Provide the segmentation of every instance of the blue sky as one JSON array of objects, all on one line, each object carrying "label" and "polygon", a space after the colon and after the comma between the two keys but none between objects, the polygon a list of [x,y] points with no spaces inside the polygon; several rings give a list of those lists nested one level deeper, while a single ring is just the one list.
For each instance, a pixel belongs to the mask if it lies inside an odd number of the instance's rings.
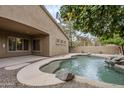
[{"label": "blue sky", "polygon": [[59,10],[61,6],[59,5],[45,5],[45,6],[51,15],[56,19],[56,14]]}]

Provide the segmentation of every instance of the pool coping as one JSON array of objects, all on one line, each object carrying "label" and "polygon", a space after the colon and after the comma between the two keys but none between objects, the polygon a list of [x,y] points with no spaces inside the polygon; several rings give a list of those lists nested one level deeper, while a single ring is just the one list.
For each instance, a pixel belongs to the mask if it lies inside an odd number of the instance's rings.
[{"label": "pool coping", "polygon": [[[73,56],[83,55],[87,55],[87,53],[70,53],[72,54],[68,54],[63,56],[48,58],[37,62],[29,65],[21,69],[17,74],[17,79],[20,83],[31,86],[43,86],[54,85],[64,83],[64,81],[62,81],[55,77],[55,74],[46,73],[39,70],[40,68],[41,67],[47,64],[48,64],[53,61],[57,60],[68,59],[72,57]],[[76,74],[75,81],[77,81],[82,83],[86,83],[90,85],[102,88],[109,88],[107,87],[116,88],[124,88],[124,86],[123,85],[119,85],[107,83],[99,81],[89,80],[88,78],[81,76],[77,76]],[[91,54],[91,56],[94,56],[106,58],[109,57],[114,56],[114,55],[106,55],[102,54],[104,55],[98,54]],[[116,56],[118,55],[115,55],[115,57]]]}]

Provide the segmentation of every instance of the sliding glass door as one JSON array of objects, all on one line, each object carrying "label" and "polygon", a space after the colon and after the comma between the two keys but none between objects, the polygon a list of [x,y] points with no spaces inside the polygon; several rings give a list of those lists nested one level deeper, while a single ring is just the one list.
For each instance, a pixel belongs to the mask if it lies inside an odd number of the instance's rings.
[{"label": "sliding glass door", "polygon": [[21,52],[25,51],[29,51],[29,39],[21,38],[13,37],[9,37],[8,40],[8,51],[12,51],[10,52],[14,51],[18,51],[16,52],[21,51],[19,52],[23,51]]},{"label": "sliding glass door", "polygon": [[33,47],[33,51],[40,51],[40,39],[33,39],[32,45]]}]

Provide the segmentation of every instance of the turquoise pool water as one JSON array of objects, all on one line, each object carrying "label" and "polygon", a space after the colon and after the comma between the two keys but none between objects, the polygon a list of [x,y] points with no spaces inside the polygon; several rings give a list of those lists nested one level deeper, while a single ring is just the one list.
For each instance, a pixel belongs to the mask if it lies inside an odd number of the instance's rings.
[{"label": "turquoise pool water", "polygon": [[[111,68],[109,68],[105,65],[107,64],[105,63],[103,58],[95,57],[91,56],[87,57],[89,56],[74,56],[77,58],[71,59],[70,59],[58,61],[53,62],[47,65],[40,69],[43,71],[50,73],[55,73],[59,70],[65,68],[66,68],[73,73],[77,75],[86,77],[92,80],[101,81],[109,83],[117,84],[122,85],[124,85],[124,73],[117,72],[117,71]],[[50,72],[51,71],[53,72]]]}]

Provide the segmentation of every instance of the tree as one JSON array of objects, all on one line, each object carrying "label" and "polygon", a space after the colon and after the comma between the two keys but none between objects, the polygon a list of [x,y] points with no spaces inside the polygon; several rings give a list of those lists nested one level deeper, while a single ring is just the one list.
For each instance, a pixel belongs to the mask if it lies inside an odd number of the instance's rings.
[{"label": "tree", "polygon": [[[115,44],[123,46],[124,44],[122,43],[124,38],[124,6],[115,6],[93,5],[88,6],[84,5],[75,6],[77,5],[72,6],[65,5],[61,6],[60,11],[61,18],[65,21],[72,21],[73,25],[73,29],[87,33],[88,32],[95,36],[99,38],[101,37],[105,39],[100,39],[101,41],[104,40],[104,41],[107,40],[108,43],[115,43]],[[115,37],[116,33],[117,34],[119,39],[119,43],[117,43],[118,41]],[[113,42],[108,42],[109,41],[115,41]],[[116,43],[114,42],[117,41]]]},{"label": "tree", "polygon": [[119,34],[115,34],[114,33],[113,38],[108,38],[106,39],[105,37],[101,37],[99,38],[102,43],[105,44],[113,44],[121,46],[119,48],[121,52],[122,50],[122,54],[124,54],[124,45],[123,47],[124,43],[123,37],[122,39],[119,35]]},{"label": "tree", "polygon": [[70,52],[72,48],[73,49],[75,47],[75,43],[74,38],[80,36],[78,35],[77,35],[75,30],[73,29],[73,25],[72,21],[68,20],[68,21],[63,20],[60,16],[60,14],[58,11],[56,14],[56,19],[60,20],[59,21],[59,23],[63,29],[65,33],[69,38],[69,50]]}]

